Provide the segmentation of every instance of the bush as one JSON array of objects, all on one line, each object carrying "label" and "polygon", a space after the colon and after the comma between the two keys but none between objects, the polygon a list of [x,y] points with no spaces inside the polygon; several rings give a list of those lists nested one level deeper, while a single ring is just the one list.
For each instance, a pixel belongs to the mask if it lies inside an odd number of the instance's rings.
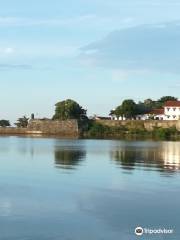
[{"label": "bush", "polygon": [[91,121],[89,124],[88,136],[91,137],[105,137],[118,136],[123,134],[127,131],[126,127],[122,126],[107,126],[102,124],[95,121]]},{"label": "bush", "polygon": [[161,128],[155,128],[153,132],[153,136],[157,137],[161,139],[169,139],[177,134],[178,134],[178,132],[175,127],[170,127],[172,128],[165,128],[167,129]]},{"label": "bush", "polygon": [[91,123],[91,124],[90,128],[88,132],[90,136],[97,137],[101,137],[110,133],[110,127],[106,126],[103,125],[95,122]]},{"label": "bush", "polygon": [[129,129],[128,133],[130,134],[134,134],[145,135],[148,133],[143,127],[142,129],[136,128],[133,128]]}]

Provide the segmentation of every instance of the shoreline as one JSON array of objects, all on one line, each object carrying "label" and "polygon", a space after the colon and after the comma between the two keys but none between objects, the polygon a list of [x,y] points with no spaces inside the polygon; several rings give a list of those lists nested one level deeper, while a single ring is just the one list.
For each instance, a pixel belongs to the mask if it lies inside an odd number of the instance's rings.
[{"label": "shoreline", "polygon": [[180,136],[178,137],[171,137],[167,138],[155,137],[148,135],[147,136],[136,134],[121,135],[117,135],[111,136],[113,135],[105,136],[72,136],[53,134],[43,134],[25,133],[13,134],[7,133],[9,134],[0,134],[0,137],[13,137],[32,138],[56,139],[67,140],[116,140],[123,141],[121,140],[130,141],[167,141],[180,142]]},{"label": "shoreline", "polygon": [[180,121],[164,121],[166,122],[158,121],[136,121],[132,120],[124,121],[100,120],[89,120],[80,122],[80,121],[73,119],[69,120],[62,121],[54,120],[30,120],[28,125],[26,128],[10,127],[0,127],[0,136],[18,136],[33,137],[48,138],[71,139],[96,139],[119,140],[161,140],[176,141],[180,141]]}]

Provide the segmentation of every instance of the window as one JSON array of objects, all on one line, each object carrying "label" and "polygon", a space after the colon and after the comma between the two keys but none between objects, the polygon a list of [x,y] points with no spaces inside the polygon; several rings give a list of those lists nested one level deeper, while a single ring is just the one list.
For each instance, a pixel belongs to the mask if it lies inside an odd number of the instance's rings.
[{"label": "window", "polygon": [[169,109],[171,108],[167,108],[167,111],[171,110]]},{"label": "window", "polygon": [[173,108],[173,111],[177,110],[175,109],[177,108]]}]

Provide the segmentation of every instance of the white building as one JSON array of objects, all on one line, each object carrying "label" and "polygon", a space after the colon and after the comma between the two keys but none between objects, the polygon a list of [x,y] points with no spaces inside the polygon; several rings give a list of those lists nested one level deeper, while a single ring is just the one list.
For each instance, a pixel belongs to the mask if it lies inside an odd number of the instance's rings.
[{"label": "white building", "polygon": [[160,109],[155,109],[151,111],[148,115],[148,119],[161,120],[165,120],[164,109],[165,108],[158,108]]},{"label": "white building", "polygon": [[[134,118],[137,120],[146,120],[150,119],[159,120],[180,120],[180,101],[167,101],[162,108],[156,109],[154,109],[150,112],[145,114],[139,115],[138,115]],[[111,119],[114,120],[126,120],[126,118],[124,117],[118,117],[115,115],[111,115]]]},{"label": "white building", "polygon": [[126,120],[126,118],[121,116],[111,115],[111,120],[120,120],[118,121]]},{"label": "white building", "polygon": [[167,101],[164,106],[164,120],[180,120],[180,101]]}]

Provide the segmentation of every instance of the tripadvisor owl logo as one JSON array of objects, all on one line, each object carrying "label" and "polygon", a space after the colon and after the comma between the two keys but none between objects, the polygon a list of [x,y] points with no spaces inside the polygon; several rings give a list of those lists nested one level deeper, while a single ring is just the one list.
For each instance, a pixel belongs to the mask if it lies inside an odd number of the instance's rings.
[{"label": "tripadvisor owl logo", "polygon": [[135,230],[135,234],[138,236],[142,236],[144,231],[142,227],[137,227]]}]

